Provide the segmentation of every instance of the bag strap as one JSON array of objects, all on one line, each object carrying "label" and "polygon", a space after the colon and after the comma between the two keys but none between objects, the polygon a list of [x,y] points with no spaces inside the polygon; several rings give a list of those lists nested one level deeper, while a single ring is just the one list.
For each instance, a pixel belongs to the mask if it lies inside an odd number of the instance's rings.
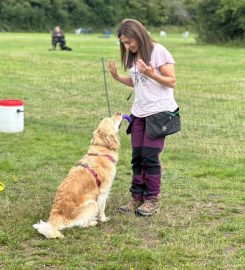
[{"label": "bag strap", "polygon": [[172,116],[179,116],[179,108],[178,108],[173,112],[166,111],[166,113]]},{"label": "bag strap", "polygon": [[132,91],[127,98],[128,101],[131,97],[133,93],[133,91]]}]

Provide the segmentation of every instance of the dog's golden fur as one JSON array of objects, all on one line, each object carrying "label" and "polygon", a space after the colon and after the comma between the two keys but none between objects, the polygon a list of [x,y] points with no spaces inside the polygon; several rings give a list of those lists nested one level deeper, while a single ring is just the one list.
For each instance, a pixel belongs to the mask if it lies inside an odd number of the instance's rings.
[{"label": "dog's golden fur", "polygon": [[[53,203],[49,218],[47,222],[42,221],[32,226],[47,238],[61,238],[65,237],[59,231],[65,228],[76,226],[82,227],[95,226],[98,221],[106,222],[107,218],[104,213],[107,198],[114,178],[116,173],[116,163],[118,160],[118,152],[120,144],[118,132],[122,119],[121,113],[117,113],[110,118],[103,119],[96,130],[94,131],[90,146],[86,155],[78,162],[78,166],[72,168],[65,179],[58,188]],[[99,186],[96,180],[95,176],[86,168],[80,165],[86,163],[93,172],[97,174],[97,178],[101,181]]]}]

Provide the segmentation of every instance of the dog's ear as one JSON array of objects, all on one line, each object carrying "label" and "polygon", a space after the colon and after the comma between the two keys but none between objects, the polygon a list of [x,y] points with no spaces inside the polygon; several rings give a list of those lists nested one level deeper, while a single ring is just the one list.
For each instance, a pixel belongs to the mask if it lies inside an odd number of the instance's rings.
[{"label": "dog's ear", "polygon": [[116,150],[118,150],[120,146],[120,143],[118,137],[114,134],[110,134],[108,137],[108,145],[109,149]]},{"label": "dog's ear", "polygon": [[120,145],[119,139],[118,138],[116,134],[112,134],[108,132],[110,131],[103,129],[105,128],[99,128],[92,134],[94,135],[92,140],[92,144],[95,144],[107,147],[108,149],[115,150],[119,149]]},{"label": "dog's ear", "polygon": [[92,144],[97,145],[101,145],[102,143],[102,141],[99,135],[99,130],[98,129],[93,132],[93,137],[91,141]]}]

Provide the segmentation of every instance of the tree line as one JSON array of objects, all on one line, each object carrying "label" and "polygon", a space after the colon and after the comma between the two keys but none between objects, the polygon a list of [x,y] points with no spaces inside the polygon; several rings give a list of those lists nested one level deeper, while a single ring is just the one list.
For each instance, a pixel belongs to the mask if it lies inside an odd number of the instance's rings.
[{"label": "tree line", "polygon": [[209,42],[244,41],[245,29],[245,0],[143,0],[43,0],[0,0],[0,31],[21,31],[44,32],[50,31],[56,25],[60,25],[64,30],[69,31],[79,28],[90,28],[96,31],[100,31],[104,29],[113,29],[124,18],[133,18],[138,20],[148,27],[162,28],[168,25],[194,27],[201,41]]}]

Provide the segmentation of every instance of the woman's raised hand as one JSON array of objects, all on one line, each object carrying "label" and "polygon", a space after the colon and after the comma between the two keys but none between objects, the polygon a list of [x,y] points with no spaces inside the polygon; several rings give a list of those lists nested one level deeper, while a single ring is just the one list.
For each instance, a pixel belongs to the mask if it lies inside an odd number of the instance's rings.
[{"label": "woman's raised hand", "polygon": [[117,79],[119,75],[118,74],[117,69],[117,65],[115,61],[114,60],[110,60],[108,66],[109,70],[111,74],[114,79]]}]

